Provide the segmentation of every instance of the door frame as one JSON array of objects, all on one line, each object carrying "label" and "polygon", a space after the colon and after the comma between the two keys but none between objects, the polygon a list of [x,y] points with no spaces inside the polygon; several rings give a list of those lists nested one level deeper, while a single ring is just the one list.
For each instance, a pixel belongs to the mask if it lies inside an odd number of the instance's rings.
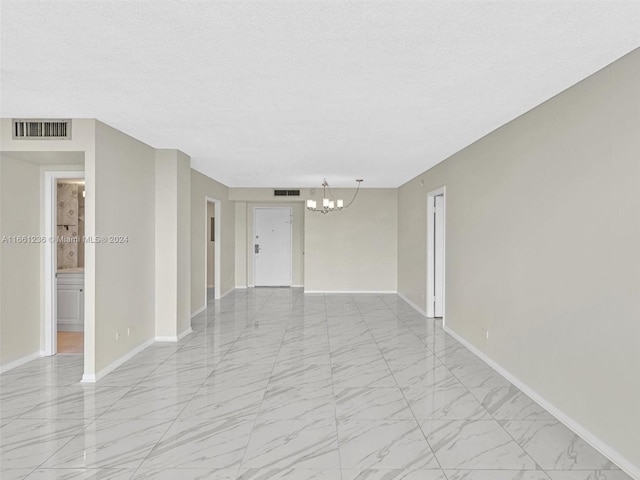
[{"label": "door frame", "polygon": [[[57,242],[53,241],[57,238],[57,224],[55,220],[57,215],[57,180],[62,179],[74,179],[85,178],[85,171],[44,171],[44,228],[46,240],[44,244],[44,275],[43,279],[44,305],[44,314],[42,320],[44,336],[44,356],[52,356],[57,354]],[[85,321],[84,331],[86,335],[86,315],[84,315]]]},{"label": "door frame", "polygon": [[[443,186],[427,193],[427,211],[426,234],[427,241],[426,264],[426,283],[427,289],[426,296],[427,300],[426,311],[428,318],[435,318],[435,283],[434,279],[435,273],[435,243],[433,234],[435,225],[434,220],[435,207],[434,206],[434,198],[437,196],[443,196],[443,222],[444,230],[442,234],[444,242],[443,251],[444,261],[446,261],[446,188],[447,187]],[[442,317],[444,326],[446,312],[445,308],[446,304],[445,298],[446,294],[446,265],[443,272],[443,292],[442,296],[443,304],[443,313]]]},{"label": "door frame", "polygon": [[[256,210],[270,210],[275,209],[284,210],[288,210],[290,215],[289,230],[290,241],[289,246],[289,287],[293,286],[293,207],[265,206],[255,206],[253,209],[253,226],[252,245],[255,245],[256,227]],[[253,283],[254,287],[259,287],[261,286],[256,284],[256,260],[255,247],[251,248],[253,260]]]},{"label": "door frame", "polygon": [[211,197],[205,196],[204,222],[205,226],[205,235],[204,252],[205,264],[203,286],[204,284],[204,290],[205,306],[208,302],[207,292],[208,292],[207,274],[208,262],[208,243],[210,240],[210,225],[207,207],[209,203],[214,203],[214,236],[215,240],[214,245],[214,299],[218,300],[221,298],[220,271],[221,243],[221,201]]}]

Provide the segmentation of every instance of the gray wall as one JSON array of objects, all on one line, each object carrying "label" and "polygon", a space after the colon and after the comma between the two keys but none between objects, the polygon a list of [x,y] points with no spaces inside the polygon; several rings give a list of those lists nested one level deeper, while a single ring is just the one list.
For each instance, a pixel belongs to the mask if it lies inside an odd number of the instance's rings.
[{"label": "gray wall", "polygon": [[[640,252],[640,50],[637,50],[475,143],[402,186],[399,191],[398,250],[398,290],[421,308],[425,308],[426,220],[426,196],[429,191],[446,185],[446,326],[521,381],[617,455],[619,462],[640,467]],[[489,340],[484,340],[483,329],[490,330]]]}]

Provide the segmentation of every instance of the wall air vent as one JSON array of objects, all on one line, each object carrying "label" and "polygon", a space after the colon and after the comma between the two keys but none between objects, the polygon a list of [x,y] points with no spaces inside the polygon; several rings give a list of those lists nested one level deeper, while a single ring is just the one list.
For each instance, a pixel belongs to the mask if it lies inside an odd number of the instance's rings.
[{"label": "wall air vent", "polygon": [[274,196],[300,196],[300,190],[293,190],[279,189],[275,189],[274,192]]},{"label": "wall air vent", "polygon": [[50,120],[28,119],[13,119],[13,138],[26,140],[29,139],[71,139],[71,120]]}]

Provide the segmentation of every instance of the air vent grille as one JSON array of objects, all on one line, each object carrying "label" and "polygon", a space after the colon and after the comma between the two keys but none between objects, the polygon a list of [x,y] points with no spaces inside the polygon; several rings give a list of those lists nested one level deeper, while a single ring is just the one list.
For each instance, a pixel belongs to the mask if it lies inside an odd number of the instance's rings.
[{"label": "air vent grille", "polygon": [[293,190],[279,189],[275,189],[274,192],[274,196],[300,196],[300,190]]},{"label": "air vent grille", "polygon": [[38,120],[30,119],[28,120],[13,120],[13,139],[71,139],[71,120]]}]

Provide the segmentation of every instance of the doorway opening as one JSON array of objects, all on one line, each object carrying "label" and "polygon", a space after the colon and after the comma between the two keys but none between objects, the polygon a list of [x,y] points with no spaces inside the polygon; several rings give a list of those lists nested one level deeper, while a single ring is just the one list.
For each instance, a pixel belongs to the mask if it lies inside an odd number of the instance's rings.
[{"label": "doorway opening", "polygon": [[84,206],[85,192],[84,171],[68,171],[54,172],[45,172],[44,214],[45,231],[49,240],[45,245],[44,285],[45,303],[44,329],[45,355],[68,354],[82,355],[84,351],[84,282],[85,210]]},{"label": "doorway opening", "polygon": [[208,234],[207,243],[207,301],[214,299],[215,273],[215,203],[211,202],[207,202],[207,230]]},{"label": "doorway opening", "polygon": [[292,233],[292,207],[254,207],[254,286],[259,287],[292,287]]},{"label": "doorway opening", "polygon": [[445,311],[445,277],[446,223],[446,190],[444,186],[427,194],[427,314],[428,318],[442,318],[444,323]]},{"label": "doorway opening", "polygon": [[212,300],[221,299],[220,271],[221,237],[221,202],[216,199],[206,197],[205,202],[205,275],[204,282],[206,303]]}]

